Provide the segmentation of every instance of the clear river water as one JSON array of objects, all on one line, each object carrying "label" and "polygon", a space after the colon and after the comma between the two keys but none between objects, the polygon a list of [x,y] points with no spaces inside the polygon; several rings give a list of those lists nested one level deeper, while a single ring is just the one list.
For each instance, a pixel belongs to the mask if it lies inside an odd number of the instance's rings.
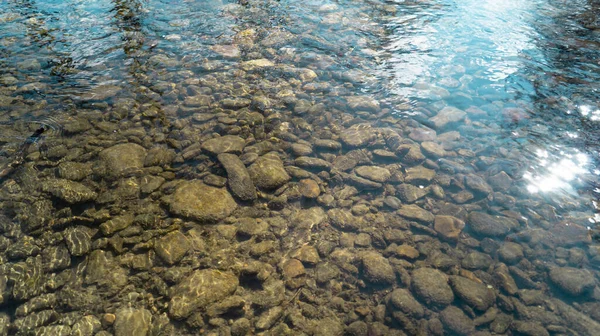
[{"label": "clear river water", "polygon": [[165,335],[600,335],[600,235],[598,207],[600,192],[600,1],[517,0],[331,1],[73,0],[5,0],[0,3],[0,335],[156,336]]}]

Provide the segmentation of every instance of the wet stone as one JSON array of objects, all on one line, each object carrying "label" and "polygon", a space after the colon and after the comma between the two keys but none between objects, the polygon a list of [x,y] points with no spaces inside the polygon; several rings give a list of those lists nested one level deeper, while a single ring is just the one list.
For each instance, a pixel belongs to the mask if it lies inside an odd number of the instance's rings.
[{"label": "wet stone", "polygon": [[171,300],[169,306],[169,315],[175,319],[181,319],[185,318],[198,309],[204,309],[210,304],[221,300],[232,294],[236,289],[239,283],[238,278],[233,274],[216,270],[208,269],[197,270],[177,285],[171,291]]},{"label": "wet stone", "polygon": [[337,208],[333,209],[330,209],[327,213],[328,216],[332,225],[343,231],[358,231],[362,226],[363,222],[361,218],[353,215],[347,210]]},{"label": "wet stone", "polygon": [[523,249],[519,244],[511,242],[505,242],[498,250],[498,254],[501,261],[505,262],[507,264],[514,264],[521,260],[524,256]]},{"label": "wet stone", "polygon": [[275,189],[283,185],[289,181],[290,177],[284,168],[283,163],[277,154],[273,153],[268,153],[258,158],[248,169],[250,175],[255,185],[259,188],[269,190]]},{"label": "wet stone", "polygon": [[19,330],[24,331],[30,331],[34,329],[51,323],[57,320],[58,316],[57,312],[53,310],[44,310],[39,312],[33,313],[25,317],[17,319],[13,322],[14,326]]},{"label": "wet stone", "polygon": [[402,201],[396,197],[390,196],[386,196],[384,200],[384,204],[389,207],[396,210],[400,208],[402,205]]},{"label": "wet stone", "polygon": [[141,178],[140,185],[140,191],[145,194],[149,194],[157,190],[166,181],[163,177],[157,176],[145,176]]},{"label": "wet stone", "polygon": [[101,329],[101,323],[94,315],[88,315],[83,317],[72,326],[72,336],[92,336]]},{"label": "wet stone", "polygon": [[397,288],[391,293],[389,301],[392,306],[403,313],[415,318],[421,318],[424,314],[424,309],[422,305],[417,301],[407,289]]},{"label": "wet stone", "polygon": [[306,156],[310,155],[314,152],[313,151],[311,146],[305,144],[295,143],[296,144],[292,144],[291,149],[295,156]]},{"label": "wet stone", "polygon": [[412,203],[428,194],[429,190],[425,188],[421,188],[410,184],[399,184],[396,189],[396,195],[403,201],[407,203]]},{"label": "wet stone", "polygon": [[157,241],[155,244],[154,249],[158,256],[165,262],[170,265],[177,263],[183,258],[190,248],[190,243],[188,238],[184,234],[179,231],[174,231],[159,239]]},{"label": "wet stone", "polygon": [[377,182],[383,183],[387,181],[391,177],[391,173],[388,169],[375,166],[360,166],[356,168],[355,167],[355,171],[358,176]]},{"label": "wet stone", "polygon": [[184,101],[184,105],[190,107],[199,107],[208,106],[210,105],[212,101],[212,97],[208,95],[197,94],[199,95],[190,96],[186,97]]},{"label": "wet stone", "polygon": [[334,140],[324,139],[318,139],[314,141],[314,145],[318,148],[326,150],[338,150],[342,148],[342,144],[339,142]]},{"label": "wet stone", "polygon": [[489,193],[493,192],[492,188],[487,184],[483,178],[477,175],[472,174],[468,174],[465,178],[465,185],[470,189],[476,192],[484,195],[488,195]]},{"label": "wet stone", "polygon": [[43,294],[39,296],[35,297],[24,303],[17,308],[15,312],[16,316],[25,316],[30,314],[33,312],[42,310],[54,307],[57,303],[57,296],[53,292],[48,294]]},{"label": "wet stone", "polygon": [[132,143],[126,143],[113,146],[100,152],[99,157],[101,161],[105,166],[107,175],[111,177],[120,177],[139,171],[143,168],[146,155],[146,151],[142,146]]},{"label": "wet stone", "polygon": [[589,270],[569,267],[556,267],[551,269],[549,273],[550,279],[552,283],[568,294],[575,296],[583,295],[590,292],[594,288],[596,284],[594,276]]},{"label": "wet stone", "polygon": [[97,195],[96,193],[81,183],[71,181],[64,179],[43,180],[41,187],[43,191],[51,194],[55,197],[71,204],[84,203],[96,199]]},{"label": "wet stone", "polygon": [[428,142],[425,142],[421,143],[421,148],[423,153],[428,156],[435,158],[440,158],[451,154],[445,150],[441,145],[434,142],[426,141]]},{"label": "wet stone", "polygon": [[347,97],[348,106],[354,110],[359,110],[366,111],[377,112],[380,108],[379,102],[372,98],[367,96],[355,96],[353,97]]},{"label": "wet stone", "polygon": [[518,228],[518,223],[516,220],[502,216],[494,216],[480,212],[473,212],[469,214],[467,222],[471,230],[480,235],[491,237],[501,237],[506,235],[513,229]]},{"label": "wet stone", "polygon": [[505,191],[507,190],[511,187],[512,183],[512,179],[508,174],[503,171],[501,171],[501,172],[497,174],[492,176],[488,179],[490,184],[497,190],[500,191]]},{"label": "wet stone", "polygon": [[430,268],[420,268],[412,272],[412,280],[411,282],[413,291],[419,299],[428,305],[445,306],[449,305],[454,299],[454,295],[452,290],[448,283],[448,279],[445,274],[438,270]]},{"label": "wet stone", "polygon": [[179,184],[173,195],[164,199],[169,206],[170,211],[177,215],[196,220],[200,222],[216,222],[228,216],[237,208],[237,204],[226,189],[208,186],[200,181],[196,180],[192,181],[187,181]]},{"label": "wet stone", "polygon": [[251,201],[256,199],[257,197],[256,189],[246,168],[242,161],[236,155],[223,153],[218,155],[218,159],[227,172],[228,180],[228,184],[234,196],[243,201]]},{"label": "wet stone", "polygon": [[485,270],[485,269],[489,268],[493,261],[491,257],[487,254],[482,253],[480,252],[474,251],[466,255],[466,257],[462,259],[462,266],[465,268],[474,270],[477,269]]},{"label": "wet stone", "polygon": [[320,194],[320,188],[317,182],[311,179],[301,179],[298,184],[300,193],[305,197],[308,198],[317,198]]},{"label": "wet stone", "polygon": [[215,45],[210,47],[210,49],[221,56],[225,58],[238,58],[241,56],[241,52],[238,46],[233,44],[231,45]]},{"label": "wet stone", "polygon": [[408,183],[420,183],[424,182],[429,183],[436,175],[435,171],[421,166],[417,166],[415,167],[411,167],[406,170],[406,176],[405,181]]},{"label": "wet stone", "polygon": [[120,216],[116,217],[100,225],[100,229],[105,236],[110,236],[115,232],[123,230],[129,226],[133,223],[134,217],[132,214],[127,214]]},{"label": "wet stone", "polygon": [[409,164],[416,164],[420,163],[427,158],[424,155],[421,151],[420,146],[416,145],[410,145],[407,152],[402,159],[402,162]]},{"label": "wet stone", "polygon": [[416,205],[410,204],[412,205],[404,205],[396,212],[401,216],[406,218],[423,222],[430,223],[434,221],[434,216],[431,212],[427,211]]},{"label": "wet stone", "polygon": [[295,165],[299,167],[308,168],[306,169],[323,170],[330,170],[332,166],[331,163],[328,162],[322,159],[312,157],[308,157],[304,156],[303,157],[299,157],[294,160]]},{"label": "wet stone", "polygon": [[395,273],[392,267],[387,259],[380,254],[376,252],[366,252],[362,257],[363,274],[366,280],[371,283],[377,285],[383,285],[385,286],[392,285],[396,282],[396,278]]},{"label": "wet stone", "polygon": [[50,272],[62,270],[68,268],[71,264],[71,257],[69,253],[67,248],[62,244],[54,246],[50,246],[46,248],[42,252],[42,258],[45,270]]},{"label": "wet stone", "polygon": [[148,335],[151,325],[152,315],[147,309],[123,308],[116,311],[116,319],[114,324],[115,336],[126,336],[135,335],[144,336]]},{"label": "wet stone", "polygon": [[459,236],[466,224],[461,220],[452,216],[438,215],[440,216],[435,216],[434,228],[442,238],[449,240],[456,240]]},{"label": "wet stone", "polygon": [[340,139],[346,146],[353,147],[362,147],[366,146],[370,143],[375,140],[376,137],[372,130],[368,129],[345,129],[340,135]]},{"label": "wet stone", "polygon": [[247,61],[241,63],[240,66],[244,71],[252,71],[263,68],[272,67],[275,65],[274,63],[269,60],[265,59],[257,59],[253,60]]},{"label": "wet stone", "polygon": [[441,129],[450,123],[457,122],[464,119],[466,115],[466,112],[454,107],[447,106],[440,110],[436,116],[429,119],[434,124],[437,129]]},{"label": "wet stone", "polygon": [[321,263],[316,266],[315,273],[316,278],[317,282],[322,284],[326,283],[335,278],[340,274],[340,270],[337,266],[328,262],[324,262],[326,263]]},{"label": "wet stone", "polygon": [[58,176],[61,178],[74,181],[79,181],[84,179],[88,176],[91,175],[92,171],[91,167],[89,164],[74,162],[61,162],[58,167]]},{"label": "wet stone", "polygon": [[248,106],[251,104],[251,100],[246,98],[226,98],[221,101],[221,104],[226,108],[237,109]]},{"label": "wet stone", "polygon": [[346,182],[353,185],[362,190],[371,190],[378,189],[383,187],[383,184],[364,178],[351,174],[341,174]]},{"label": "wet stone", "polygon": [[18,262],[13,265],[10,271],[9,279],[14,283],[12,291],[13,291],[13,298],[20,301],[27,300],[40,294],[42,290],[44,278],[43,273],[43,265],[41,256],[27,258],[26,262]]},{"label": "wet stone", "polygon": [[259,330],[265,330],[271,328],[281,317],[283,313],[283,308],[278,306],[271,308],[260,315],[255,323],[255,327]]},{"label": "wet stone", "polygon": [[214,138],[205,141],[202,145],[202,149],[207,152],[213,155],[218,155],[222,153],[230,153],[240,155],[245,146],[245,140],[238,136],[230,135]]},{"label": "wet stone", "polygon": [[470,335],[475,329],[474,323],[460,308],[453,306],[449,306],[440,313],[440,318],[445,328],[451,332],[456,335]]},{"label": "wet stone", "polygon": [[459,276],[450,276],[450,282],[456,296],[457,296],[471,307],[479,311],[485,311],[492,306],[495,301],[495,293],[484,284]]},{"label": "wet stone", "polygon": [[519,335],[536,336],[550,336],[550,334],[544,326],[538,322],[524,321],[514,321],[511,326],[512,331]]},{"label": "wet stone", "polygon": [[176,155],[173,150],[162,146],[158,146],[150,149],[147,154],[144,160],[144,166],[148,167],[153,166],[158,166],[169,165],[174,159]]}]

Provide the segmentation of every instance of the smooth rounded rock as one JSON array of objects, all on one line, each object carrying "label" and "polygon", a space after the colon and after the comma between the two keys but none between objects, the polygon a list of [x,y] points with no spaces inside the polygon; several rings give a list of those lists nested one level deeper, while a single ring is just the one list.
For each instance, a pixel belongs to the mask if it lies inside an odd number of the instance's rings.
[{"label": "smooth rounded rock", "polygon": [[412,280],[411,282],[413,291],[417,297],[428,305],[445,306],[449,305],[454,299],[454,295],[452,290],[448,283],[448,277],[440,271],[432,268],[420,268],[412,272]]},{"label": "smooth rounded rock", "polygon": [[165,197],[165,201],[169,206],[170,211],[175,214],[184,217],[196,220],[200,222],[216,222],[228,216],[237,208],[237,204],[233,198],[226,189],[209,186],[198,180],[182,182],[170,197]]},{"label": "smooth rounded rock", "polygon": [[473,212],[469,214],[467,222],[471,230],[480,235],[491,237],[501,237],[506,235],[513,229],[518,228],[518,222],[514,219],[502,216],[494,216],[480,212]]},{"label": "smooth rounded rock", "polygon": [[434,228],[438,235],[447,240],[456,240],[459,236],[466,224],[461,220],[455,217],[451,216],[437,215],[439,216],[435,216],[434,224]]},{"label": "smooth rounded rock", "polygon": [[445,328],[447,329],[455,335],[469,335],[475,330],[475,326],[473,322],[460,308],[453,306],[449,306],[440,313],[440,318]]},{"label": "smooth rounded rock", "polygon": [[355,167],[355,171],[358,176],[377,182],[382,183],[386,182],[391,177],[391,173],[388,169],[375,166],[360,166],[356,168]]},{"label": "smooth rounded rock", "polygon": [[123,308],[116,311],[116,318],[114,326],[115,336],[130,336],[132,335],[147,336],[150,329],[152,317],[151,312],[145,309]]},{"label": "smooth rounded rock", "polygon": [[245,140],[238,136],[230,135],[214,138],[205,141],[202,145],[202,149],[207,152],[213,155],[217,155],[223,153],[241,154],[241,153],[245,146]]},{"label": "smooth rounded rock", "polygon": [[456,295],[471,307],[479,311],[486,311],[495,301],[495,293],[484,284],[459,276],[450,276],[450,283]]},{"label": "smooth rounded rock", "polygon": [[256,187],[261,189],[272,190],[280,187],[289,181],[291,177],[288,174],[284,168],[283,163],[276,153],[267,153],[256,160],[248,169],[248,171]]},{"label": "smooth rounded rock", "polygon": [[116,145],[102,151],[99,155],[100,159],[106,166],[106,175],[113,177],[121,177],[141,170],[144,166],[144,162],[146,155],[146,149],[139,145],[134,143],[125,143]]},{"label": "smooth rounded rock", "polygon": [[575,296],[583,295],[590,292],[596,285],[595,277],[589,270],[570,267],[554,267],[549,273],[550,279],[555,285],[568,294]]},{"label": "smooth rounded rock", "polygon": [[388,260],[380,254],[376,252],[366,252],[362,257],[363,273],[366,280],[373,284],[382,285],[393,285],[396,281],[396,277],[393,269]]},{"label": "smooth rounded rock", "polygon": [[242,201],[252,201],[257,199],[256,189],[248,171],[242,161],[235,155],[226,153],[218,154],[218,159],[225,169],[227,173],[228,180],[227,180],[229,187],[234,195]]},{"label": "smooth rounded rock", "polygon": [[172,265],[178,262],[183,258],[190,248],[190,243],[188,238],[184,234],[179,231],[174,231],[159,239],[157,241],[155,244],[154,249],[158,256],[169,265]]},{"label": "smooth rounded rock", "polygon": [[421,318],[424,313],[424,309],[422,305],[416,300],[408,290],[401,288],[397,288],[391,293],[389,302],[391,303],[393,307],[397,309],[406,314],[415,318]]}]

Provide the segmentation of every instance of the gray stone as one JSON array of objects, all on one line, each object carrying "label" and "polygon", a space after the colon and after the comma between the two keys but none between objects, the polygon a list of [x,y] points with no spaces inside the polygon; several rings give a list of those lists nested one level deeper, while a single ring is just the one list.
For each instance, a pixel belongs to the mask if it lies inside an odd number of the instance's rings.
[{"label": "gray stone", "polygon": [[248,171],[243,163],[236,155],[224,153],[218,155],[218,159],[225,169],[227,173],[229,187],[234,195],[243,201],[251,201],[256,200],[257,196],[256,189]]},{"label": "gray stone", "polygon": [[257,322],[256,320],[255,327],[259,330],[265,330],[271,328],[277,320],[279,320],[283,313],[283,308],[276,306],[264,312],[259,316]]},{"label": "gray stone", "polygon": [[397,288],[391,293],[389,301],[394,308],[400,311],[405,314],[418,319],[424,315],[424,309],[422,305],[416,300],[408,290],[401,288]]},{"label": "gray stone", "polygon": [[71,204],[83,203],[95,200],[98,194],[96,193],[84,185],[80,183],[63,179],[52,179],[50,180],[46,180],[42,182],[41,187],[43,191],[49,193],[55,197]]},{"label": "gray stone", "polygon": [[420,268],[412,272],[412,280],[411,282],[413,291],[417,297],[428,305],[445,306],[449,305],[454,299],[454,295],[452,290],[448,283],[448,278],[445,274],[438,270],[430,268]]},{"label": "gray stone", "polygon": [[283,185],[289,181],[290,177],[284,168],[281,160],[276,153],[268,153],[258,158],[248,169],[250,175],[255,185],[259,188],[268,190],[275,189]]},{"label": "gray stone", "polygon": [[597,285],[593,273],[586,269],[582,269],[569,267],[555,267],[549,271],[550,280],[563,291],[571,295],[576,296],[582,295],[588,293]]},{"label": "gray stone", "polygon": [[13,264],[10,270],[9,278],[14,284],[12,290],[14,300],[22,301],[27,300],[40,294],[43,289],[44,278],[42,256],[28,257],[26,261]]},{"label": "gray stone", "polygon": [[396,195],[403,201],[407,203],[412,203],[428,194],[429,190],[426,188],[422,188],[415,186],[411,184],[399,184],[396,189]]},{"label": "gray stone", "polygon": [[70,336],[72,331],[70,326],[66,325],[50,325],[52,326],[48,326],[40,327],[35,329],[35,335],[38,336]]},{"label": "gray stone", "polygon": [[492,306],[495,301],[495,293],[484,284],[459,276],[450,276],[450,282],[455,294],[471,307],[479,311],[485,311]]},{"label": "gray stone", "polygon": [[125,143],[116,145],[102,151],[99,155],[101,162],[105,165],[107,176],[114,177],[122,177],[135,172],[139,172],[143,168],[146,155],[146,151],[142,146],[132,143]]},{"label": "gray stone", "polygon": [[473,322],[460,308],[453,306],[449,306],[440,313],[440,318],[445,328],[453,333],[453,335],[469,335],[475,330],[475,326]]},{"label": "gray stone", "polygon": [[173,195],[164,198],[164,200],[169,206],[170,211],[177,215],[196,220],[200,222],[216,222],[228,216],[237,208],[237,204],[226,189],[209,186],[197,180],[183,182],[178,185]]},{"label": "gray stone", "polygon": [[435,171],[421,166],[417,166],[406,169],[406,176],[405,181],[408,183],[429,183],[435,177],[436,173]]},{"label": "gray stone", "polygon": [[494,216],[480,212],[473,212],[469,214],[467,222],[469,225],[471,230],[480,235],[491,237],[501,237],[506,235],[513,229],[518,228],[518,222],[514,219],[502,216]]},{"label": "gray stone", "polygon": [[511,326],[512,331],[518,335],[537,336],[550,336],[550,333],[548,331],[541,323],[533,321],[514,321]]},{"label": "gray stone", "polygon": [[91,315],[86,315],[74,324],[72,328],[72,336],[92,336],[101,329],[101,323],[95,316]]},{"label": "gray stone", "polygon": [[166,181],[164,177],[158,176],[154,176],[148,175],[150,176],[145,176],[141,178],[140,185],[140,191],[145,194],[150,194],[155,191]]},{"label": "gray stone", "polygon": [[504,242],[498,250],[498,254],[501,260],[507,264],[514,264],[521,260],[524,256],[523,249],[520,244],[512,242]]},{"label": "gray stone", "polygon": [[94,87],[86,92],[79,97],[85,101],[102,101],[111,98],[115,97],[122,88],[118,86],[112,85],[100,85]]},{"label": "gray stone", "polygon": [[190,249],[190,243],[188,238],[184,234],[179,231],[174,231],[159,239],[157,241],[155,244],[154,249],[158,256],[169,265],[172,265],[180,261]]},{"label": "gray stone", "polygon": [[476,192],[486,196],[492,192],[493,192],[492,188],[487,184],[483,178],[477,175],[473,174],[468,174],[465,178],[465,185],[470,189]]},{"label": "gray stone", "polygon": [[367,281],[373,284],[387,286],[395,284],[396,278],[394,270],[387,259],[380,254],[376,252],[365,252],[362,256],[363,275]]},{"label": "gray stone", "polygon": [[388,169],[375,166],[360,166],[354,169],[357,175],[368,179],[376,182],[385,183],[391,177],[391,173]]},{"label": "gray stone", "polygon": [[325,263],[321,263],[317,265],[315,269],[315,273],[316,279],[318,283],[322,284],[326,283],[335,278],[340,274],[339,268],[335,265],[326,261]]},{"label": "gray stone", "polygon": [[362,147],[366,146],[375,140],[376,136],[372,129],[347,129],[342,131],[340,135],[340,139],[346,146],[351,147]]},{"label": "gray stone", "polygon": [[175,319],[184,319],[197,309],[203,309],[212,303],[223,299],[235,292],[239,283],[238,279],[234,274],[211,269],[205,269],[203,270],[197,270],[177,285],[171,291],[171,300],[169,306],[169,315]]},{"label": "gray stone", "polygon": [[207,152],[213,155],[218,155],[224,153],[230,153],[240,155],[245,146],[245,140],[238,136],[230,135],[225,135],[227,136],[218,137],[207,140],[202,144],[202,149]]},{"label": "gray stone", "polygon": [[148,150],[147,154],[144,161],[144,166],[148,167],[153,166],[167,166],[171,164],[174,159],[176,155],[175,151],[171,149],[161,146],[157,146]]},{"label": "gray stone", "polygon": [[294,164],[299,167],[318,170],[330,170],[332,166],[331,163],[328,162],[322,159],[311,157],[301,156],[303,157],[299,157],[294,160]]},{"label": "gray stone", "polygon": [[436,116],[429,119],[434,124],[437,129],[443,128],[445,126],[450,123],[457,122],[465,118],[466,112],[454,107],[447,106],[440,110]]},{"label": "gray stone", "polygon": [[475,270],[477,269],[486,270],[490,267],[494,260],[487,254],[482,253],[477,251],[474,251],[466,255],[462,260],[462,266],[465,268]]},{"label": "gray stone", "polygon": [[314,145],[318,148],[324,149],[327,150],[335,150],[333,151],[339,150],[342,148],[342,144],[339,142],[334,140],[324,139],[317,139],[314,141]]},{"label": "gray stone", "polygon": [[152,315],[147,309],[123,308],[116,311],[116,319],[114,324],[115,336],[128,336],[135,335],[144,336],[148,335],[151,325]]},{"label": "gray stone", "polygon": [[434,142],[428,141],[424,142],[422,142],[421,145],[422,152],[426,155],[434,158],[438,158],[450,155],[451,153],[447,152],[440,144]]},{"label": "gray stone", "polygon": [[42,251],[42,255],[44,267],[45,271],[49,272],[53,272],[62,270],[68,268],[71,264],[71,256],[68,250],[64,244],[60,244],[58,245],[50,246],[46,248]]},{"label": "gray stone", "polygon": [[297,143],[293,143],[291,147],[292,152],[297,156],[305,156],[310,155],[314,152],[313,151],[310,145]]},{"label": "gray stone", "polygon": [[342,336],[344,332],[344,328],[342,323],[337,319],[331,317],[327,317],[322,319],[318,321],[315,328],[318,332],[314,334],[325,336]]}]

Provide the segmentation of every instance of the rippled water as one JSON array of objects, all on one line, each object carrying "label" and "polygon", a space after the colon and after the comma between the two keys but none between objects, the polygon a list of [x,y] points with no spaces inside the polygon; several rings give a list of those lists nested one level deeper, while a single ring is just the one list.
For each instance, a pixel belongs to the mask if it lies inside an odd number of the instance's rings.
[{"label": "rippled water", "polygon": [[596,335],[600,334],[597,223],[599,140],[600,26],[597,1],[303,1],[20,1],[0,2],[0,258],[0,335],[185,335],[189,334],[232,335],[260,334],[275,335]]}]

